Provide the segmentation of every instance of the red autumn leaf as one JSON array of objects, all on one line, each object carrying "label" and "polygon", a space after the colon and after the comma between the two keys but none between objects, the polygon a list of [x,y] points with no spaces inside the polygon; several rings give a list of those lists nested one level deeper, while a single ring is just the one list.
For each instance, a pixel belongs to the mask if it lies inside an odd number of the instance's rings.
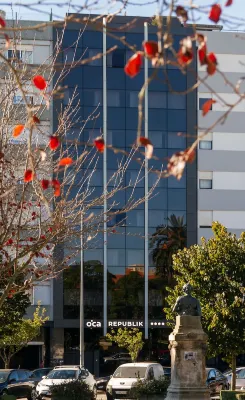
[{"label": "red autumn leaf", "polygon": [[201,65],[205,65],[206,63],[206,47],[207,46],[203,47],[200,49],[198,51],[199,60]]},{"label": "red autumn leaf", "polygon": [[222,12],[222,9],[220,5],[218,4],[214,4],[211,9],[209,15],[209,19],[214,22],[217,23],[219,22],[220,16]]},{"label": "red autumn leaf", "polygon": [[44,190],[48,189],[50,183],[49,180],[43,179],[41,182],[42,187]]},{"label": "red autumn leaf", "polygon": [[153,153],[153,146],[151,142],[148,138],[144,137],[140,137],[139,139],[139,143],[141,146],[145,146],[146,150],[146,153],[145,154],[147,159],[150,159],[152,157]]},{"label": "red autumn leaf", "polygon": [[183,150],[182,152],[178,152],[174,154],[173,154],[168,163],[167,168],[169,175],[172,175],[176,177],[178,181],[179,180],[180,180],[183,174],[186,163],[186,159],[185,158]]},{"label": "red autumn leaf", "polygon": [[125,73],[132,78],[136,76],[140,71],[141,63],[142,65],[142,58],[140,54],[138,53],[136,53],[130,58],[124,68]]},{"label": "red autumn leaf", "polygon": [[184,53],[180,50],[178,53],[177,57],[179,64],[184,65],[188,65],[193,59],[193,54],[192,52],[188,52]]},{"label": "red autumn leaf", "polygon": [[152,58],[156,56],[158,52],[158,43],[155,41],[146,41],[148,42],[143,42],[143,46],[144,50],[148,57]]},{"label": "red autumn leaf", "polygon": [[12,245],[13,244],[13,240],[11,238],[4,244],[8,245]]},{"label": "red autumn leaf", "polygon": [[10,39],[8,35],[6,34],[4,34],[5,42],[5,47],[7,50],[10,46]]},{"label": "red autumn leaf", "polygon": [[233,4],[233,0],[227,0],[226,4],[224,5],[227,7]]},{"label": "red autumn leaf", "polygon": [[35,114],[32,118],[33,122],[39,124],[40,122],[40,120]]},{"label": "red autumn leaf", "polygon": [[208,63],[207,70],[208,75],[214,75],[216,71],[216,65],[212,63],[210,63],[209,65]]},{"label": "red autumn leaf", "polygon": [[203,104],[202,109],[202,115],[205,116],[210,110],[212,106],[212,105],[216,103],[216,100],[210,99],[208,100]]},{"label": "red autumn leaf", "polygon": [[34,75],[33,82],[36,88],[38,88],[40,90],[44,90],[47,86],[46,80],[45,80],[43,76],[39,75],[36,75],[35,77]]},{"label": "red autumn leaf", "polygon": [[25,171],[24,178],[24,182],[29,182],[33,180],[33,171],[29,169]]},{"label": "red autumn leaf", "polygon": [[212,52],[210,53],[209,53],[207,57],[209,59],[207,60],[217,65],[217,60],[216,55]]},{"label": "red autumn leaf", "polygon": [[0,18],[0,26],[1,28],[5,28],[6,27],[6,23],[4,19],[1,17]]},{"label": "red autumn leaf", "polygon": [[178,52],[177,57],[178,62],[183,66],[185,66],[189,64],[193,59],[193,54],[192,41],[190,37],[185,37],[181,42],[181,46]]},{"label": "red autumn leaf", "polygon": [[57,179],[53,179],[51,182],[52,186],[54,189],[54,196],[58,197],[59,195],[60,197],[61,192],[60,187],[60,183]]},{"label": "red autumn leaf", "polygon": [[60,160],[58,165],[61,166],[67,166],[72,164],[73,162],[72,158],[68,157],[66,157]]},{"label": "red autumn leaf", "polygon": [[206,58],[207,68],[207,72],[209,75],[213,75],[216,71],[217,67],[217,59],[214,53],[209,53]]},{"label": "red autumn leaf", "polygon": [[103,153],[105,147],[105,143],[103,138],[102,137],[98,137],[94,140],[94,144],[97,150],[101,153]]},{"label": "red autumn leaf", "polygon": [[148,144],[152,144],[151,141],[147,138],[142,136],[142,137],[139,138],[139,144],[143,146],[147,146]]},{"label": "red autumn leaf", "polygon": [[49,146],[51,150],[56,150],[59,146],[60,142],[58,137],[56,136],[51,136],[49,142]]},{"label": "red autumn leaf", "polygon": [[16,125],[14,129],[13,128],[13,132],[12,136],[14,137],[18,137],[23,131],[25,126],[21,124],[20,125]]},{"label": "red autumn leaf", "polygon": [[199,42],[198,53],[200,64],[202,65],[206,64],[207,60],[206,62],[207,49],[206,42],[207,38],[203,35],[202,34],[198,34],[197,37],[197,41]]},{"label": "red autumn leaf", "polygon": [[184,7],[182,6],[177,6],[175,11],[177,16],[181,18],[182,18],[183,22],[186,22],[188,19],[188,14]]}]

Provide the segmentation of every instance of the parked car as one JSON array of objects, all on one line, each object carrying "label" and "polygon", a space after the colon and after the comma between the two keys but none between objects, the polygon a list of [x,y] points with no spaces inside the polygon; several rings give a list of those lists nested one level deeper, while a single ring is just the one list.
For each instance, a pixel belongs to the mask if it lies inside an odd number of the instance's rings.
[{"label": "parked car", "polygon": [[[245,388],[245,367],[240,367],[236,369],[236,389],[241,390],[239,389]],[[227,377],[227,379],[230,387],[231,384],[232,372],[233,371],[229,370],[223,374]]]},{"label": "parked car", "polygon": [[171,379],[171,367],[169,367],[163,366],[164,377],[168,378],[166,379]]},{"label": "parked car", "polygon": [[106,387],[111,377],[112,376],[104,376],[106,377],[97,378],[96,380],[97,390],[106,391]]},{"label": "parked car", "polygon": [[210,391],[210,395],[213,396],[219,396],[221,390],[228,390],[229,388],[229,384],[226,376],[220,372],[220,371],[214,368],[206,368],[207,379],[206,382],[208,387]]},{"label": "parked car", "polygon": [[36,397],[38,400],[44,397],[51,397],[50,386],[52,386],[78,379],[83,379],[89,386],[91,390],[94,394],[95,399],[97,392],[96,382],[92,374],[88,370],[84,368],[80,368],[79,366],[57,366],[42,380],[37,384],[36,389]]},{"label": "parked car", "polygon": [[135,383],[139,380],[146,380],[159,379],[164,376],[164,372],[162,367],[159,363],[149,362],[143,362],[139,363],[130,363],[124,364],[118,367],[112,376],[107,385],[106,390],[107,400],[122,399],[128,398],[130,390]]},{"label": "parked car", "polygon": [[132,360],[131,356],[127,353],[118,353],[108,357],[104,357],[104,363],[114,362],[119,361],[124,362],[122,363],[129,361],[127,362],[131,362]]},{"label": "parked car", "polygon": [[33,380],[38,382],[42,380],[44,376],[47,376],[49,372],[53,370],[53,368],[41,368],[37,369],[31,372],[30,378]]},{"label": "parked car", "polygon": [[31,372],[27,370],[21,369],[0,369],[0,399],[3,394],[7,394],[16,396],[16,398],[27,398],[28,400],[32,400],[31,394],[33,386],[30,382],[30,376]]}]

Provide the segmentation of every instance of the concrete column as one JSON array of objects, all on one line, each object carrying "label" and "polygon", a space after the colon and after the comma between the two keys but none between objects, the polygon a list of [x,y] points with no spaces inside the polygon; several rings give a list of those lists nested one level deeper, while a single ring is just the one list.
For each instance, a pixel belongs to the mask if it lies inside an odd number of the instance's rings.
[{"label": "concrete column", "polygon": [[166,400],[210,400],[210,395],[206,385],[206,366],[205,359],[207,344],[207,336],[202,329],[201,318],[197,316],[183,316],[176,316],[176,325],[174,330],[169,336],[171,355],[171,383],[168,389],[168,392]]}]

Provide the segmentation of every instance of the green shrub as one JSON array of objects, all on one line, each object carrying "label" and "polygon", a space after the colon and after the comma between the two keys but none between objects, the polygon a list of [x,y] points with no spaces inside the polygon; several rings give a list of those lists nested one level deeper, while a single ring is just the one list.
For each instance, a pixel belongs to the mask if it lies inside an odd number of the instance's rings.
[{"label": "green shrub", "polygon": [[130,396],[131,397],[135,399],[141,399],[143,396],[148,397],[146,396],[161,395],[163,399],[167,392],[167,389],[169,385],[169,381],[165,378],[162,378],[158,380],[149,380],[151,381],[145,380],[139,380],[133,388],[131,389]]},{"label": "green shrub", "polygon": [[75,380],[71,381],[65,382],[59,385],[55,385],[50,388],[51,394],[51,398],[57,400],[89,400],[93,399],[93,393],[90,389],[88,385],[82,380]]},{"label": "green shrub", "polygon": [[220,400],[245,400],[245,392],[240,390],[241,391],[221,391],[220,396]]}]

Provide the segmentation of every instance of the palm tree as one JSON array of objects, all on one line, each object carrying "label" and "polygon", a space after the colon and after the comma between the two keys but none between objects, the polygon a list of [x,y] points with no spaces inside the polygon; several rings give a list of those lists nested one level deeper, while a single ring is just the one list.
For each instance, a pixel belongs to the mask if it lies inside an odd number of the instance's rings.
[{"label": "palm tree", "polygon": [[155,278],[153,283],[152,281],[152,285],[157,284],[157,286],[161,285],[161,289],[163,297],[163,302],[166,294],[166,286],[172,286],[174,282],[173,277],[172,258],[175,253],[180,249],[182,249],[186,246],[187,230],[186,224],[184,222],[184,217],[176,217],[173,213],[168,220],[166,225],[160,225],[156,228],[156,232],[152,236],[150,242],[150,254],[152,258],[153,262],[155,266]]}]

